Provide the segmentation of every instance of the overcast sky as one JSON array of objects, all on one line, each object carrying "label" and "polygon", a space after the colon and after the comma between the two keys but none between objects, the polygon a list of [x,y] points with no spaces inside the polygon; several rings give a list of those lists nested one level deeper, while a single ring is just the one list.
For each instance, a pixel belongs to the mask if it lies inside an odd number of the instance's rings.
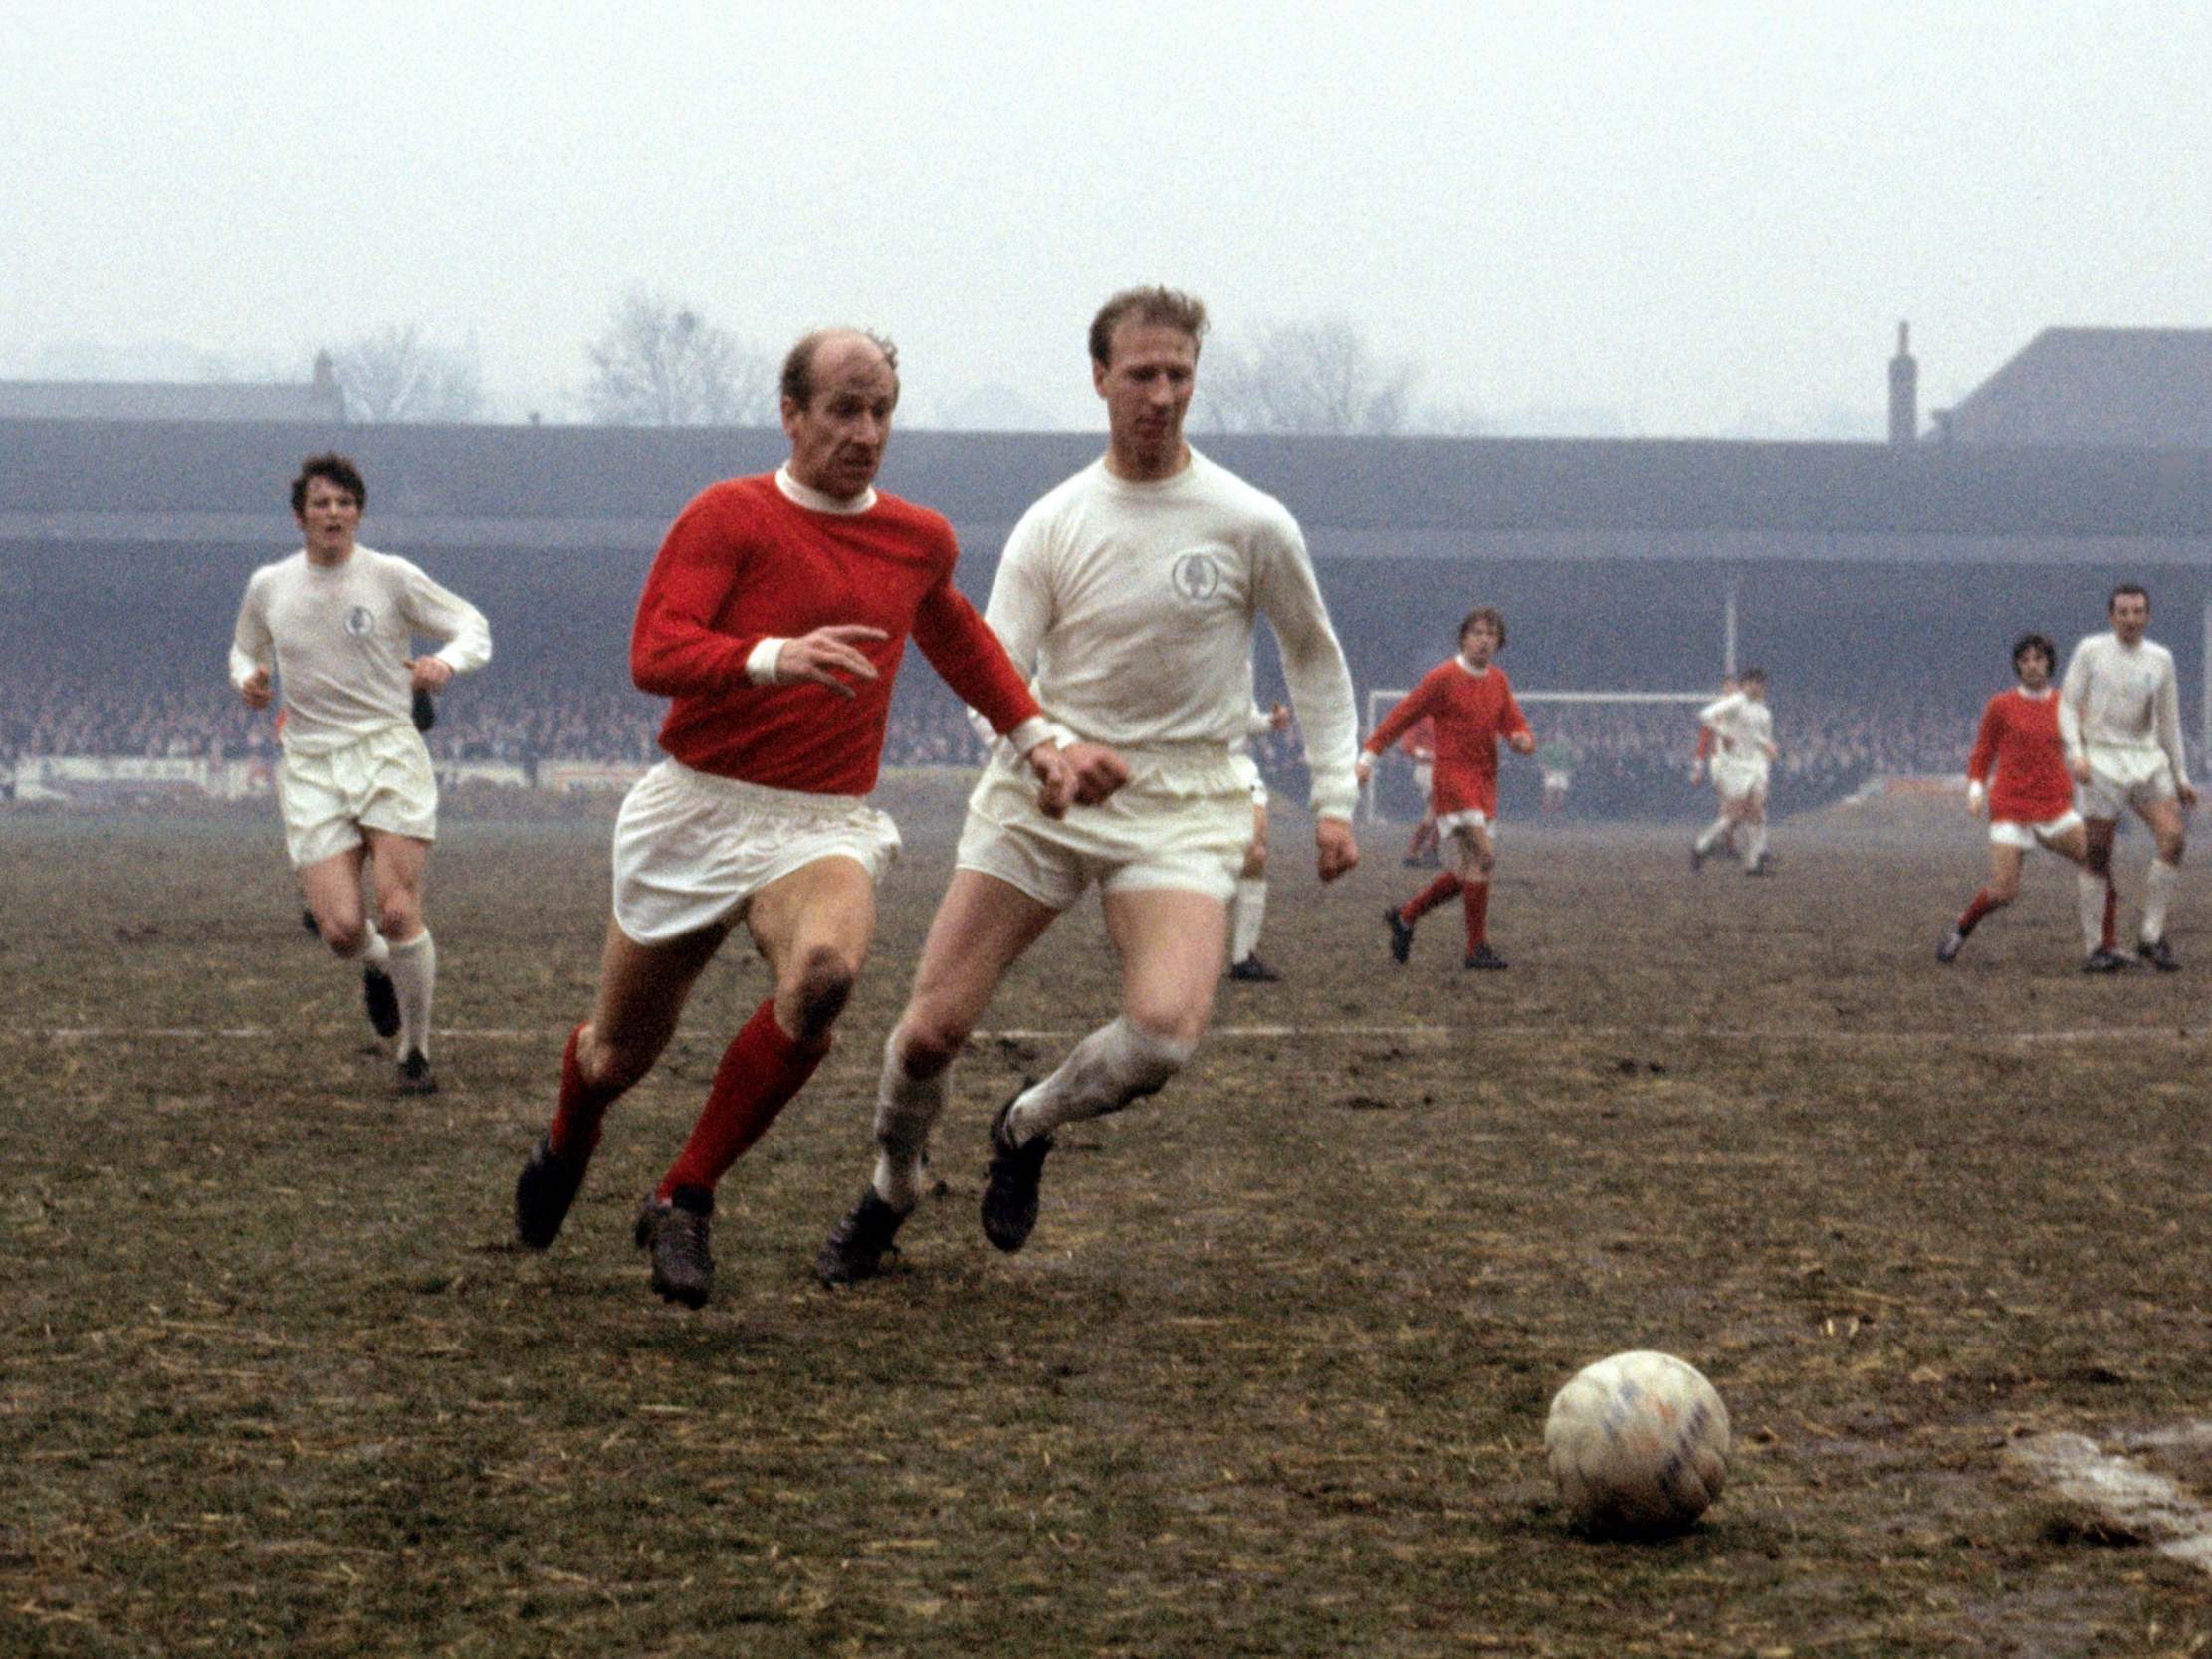
[{"label": "overcast sky", "polygon": [[901,342],[911,422],[998,399],[1061,425],[1095,425],[1082,332],[1099,300],[1128,282],[1167,281],[1203,294],[1224,338],[1262,323],[1341,316],[1420,371],[1414,401],[1473,412],[1504,431],[1879,436],[1895,322],[1911,319],[1926,409],[1957,400],[2047,324],[2212,325],[2212,7],[1999,0],[1968,3],[1392,4],[1082,4],[1045,0],[872,4],[276,4],[14,0],[0,72],[0,374],[136,373],[203,354],[242,375],[302,378],[313,349],[404,322],[476,352],[497,412],[573,418],[589,340],[626,288],[660,289],[766,348],[825,320],[871,323]]}]

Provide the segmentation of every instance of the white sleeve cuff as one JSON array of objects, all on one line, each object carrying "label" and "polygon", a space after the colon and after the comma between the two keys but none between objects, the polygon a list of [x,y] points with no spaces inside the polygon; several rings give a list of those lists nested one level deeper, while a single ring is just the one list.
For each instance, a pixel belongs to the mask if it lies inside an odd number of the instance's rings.
[{"label": "white sleeve cuff", "polygon": [[776,671],[781,648],[788,642],[785,638],[764,637],[749,654],[746,663],[746,676],[753,685],[769,686],[777,684]]},{"label": "white sleeve cuff", "polygon": [[1968,803],[1973,806],[1978,806],[1984,797],[1986,791],[1983,783],[1979,780],[1969,779],[1967,789]]}]

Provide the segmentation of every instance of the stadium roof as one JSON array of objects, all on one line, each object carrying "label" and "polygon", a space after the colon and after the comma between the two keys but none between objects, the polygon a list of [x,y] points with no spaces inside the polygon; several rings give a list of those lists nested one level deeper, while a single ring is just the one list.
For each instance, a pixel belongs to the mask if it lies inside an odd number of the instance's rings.
[{"label": "stadium roof", "polygon": [[[1201,438],[1203,449],[1287,502],[1321,558],[1418,557],[2027,562],[2128,560],[2147,565],[2212,564],[2212,451],[1919,445],[1310,437]],[[780,430],[371,426],[0,420],[0,543],[283,546],[297,535],[283,497],[303,454],[336,445],[359,460],[369,483],[368,540],[394,550],[491,547],[553,553],[651,549],[682,503],[713,479],[773,468],[788,450]],[[1026,503],[1100,453],[1099,435],[899,432],[884,472],[885,487],[945,512],[972,549],[993,554]]]},{"label": "stadium roof", "polygon": [[2047,446],[2108,446],[2201,451],[2212,447],[2212,330],[2171,328],[2047,328],[1953,409],[1937,413],[1938,440],[1970,445]]},{"label": "stadium roof", "polygon": [[141,423],[165,421],[280,422],[330,423],[343,419],[342,395],[333,383],[51,381],[0,381],[0,420],[27,419]]}]

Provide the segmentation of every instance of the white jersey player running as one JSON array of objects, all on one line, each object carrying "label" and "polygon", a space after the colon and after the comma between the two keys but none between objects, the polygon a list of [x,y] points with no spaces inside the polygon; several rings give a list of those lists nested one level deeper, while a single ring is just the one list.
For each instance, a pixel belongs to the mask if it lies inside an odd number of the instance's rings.
[{"label": "white jersey player running", "polygon": [[1769,875],[1766,811],[1772,761],[1780,755],[1773,737],[1772,711],[1766,706],[1767,676],[1762,668],[1744,668],[1737,689],[1699,710],[1698,720],[1716,738],[1711,763],[1712,780],[1720,799],[1720,814],[1692,843],[1692,870],[1700,870],[1705,859],[1740,827],[1749,833],[1744,852],[1744,875],[1755,877]]},{"label": "white jersey player running", "polygon": [[[491,658],[490,630],[483,615],[410,562],[356,543],[366,490],[357,468],[341,455],[310,457],[293,483],[292,502],[305,540],[301,552],[257,570],[246,588],[229,655],[230,682],[249,708],[262,709],[273,701],[272,666],[282,686],[284,715],[277,784],[289,855],[320,936],[340,960],[361,962],[369,1016],[379,1035],[398,1038],[398,1088],[427,1094],[437,1087],[429,1062],[430,1018],[436,975],[435,945],[420,912],[424,869],[436,833],[437,785],[426,746],[413,719],[413,695],[441,691],[453,675],[480,667]],[[372,859],[377,916],[365,915],[361,873]],[[445,641],[435,655],[412,655],[417,634]]]},{"label": "white jersey player running", "polygon": [[[1263,925],[1267,894],[1266,865],[1268,850],[1268,793],[1255,761],[1251,761],[1252,837],[1239,874],[1230,910],[1229,979],[1247,982],[1276,982],[1282,976],[1258,957],[1257,948]],[[1289,728],[1293,712],[1279,701],[1264,710],[1254,703],[1246,719],[1246,741],[1239,745],[1239,752],[1250,761],[1250,745],[1270,732]]]},{"label": "white jersey player running", "polygon": [[1202,304],[1171,289],[1132,289],[1110,298],[1091,327],[1092,377],[1110,420],[1107,455],[1035,503],[1013,530],[986,614],[1017,666],[1032,672],[1039,705],[1081,744],[1109,744],[1128,760],[1130,781],[1106,803],[1051,822],[1032,809],[1001,752],[973,794],[953,876],[923,950],[909,1002],[887,1045],[875,1114],[878,1158],[872,1183],[822,1248],[816,1272],[831,1284],[869,1277],[921,1193],[923,1151],[946,1095],[946,1074],[1011,964],[1094,884],[1121,967],[1121,1014],[1079,1041],[1057,1069],[1004,1104],[994,1122],[981,1220],[999,1250],[1019,1250],[1036,1221],[1041,1166],[1058,1125],[1111,1113],[1160,1090],[1188,1059],[1207,1024],[1223,964],[1228,902],[1252,837],[1251,761],[1237,753],[1252,707],[1250,655],[1257,618],[1274,629],[1311,775],[1319,878],[1328,882],[1352,869],[1356,703],[1297,523],[1279,503],[1189,448],[1182,435],[1206,320]]},{"label": "white jersey player running", "polygon": [[[2145,637],[2150,611],[2147,591],[2137,584],[2121,584],[2107,601],[2111,631],[2087,637],[2075,649],[2061,685],[2058,715],[2061,738],[2087,832],[2088,862],[2079,877],[2084,911],[2104,905],[2117,820],[2131,807],[2151,830],[2156,847],[2147,871],[2137,947],[2137,958],[2167,972],[2180,966],[2166,940],[2166,920],[2185,849],[2185,815],[2198,796],[2188,777],[2180,729],[2178,690],[2172,654]],[[2091,967],[2123,966],[2127,958],[2101,951],[2092,955]]]}]

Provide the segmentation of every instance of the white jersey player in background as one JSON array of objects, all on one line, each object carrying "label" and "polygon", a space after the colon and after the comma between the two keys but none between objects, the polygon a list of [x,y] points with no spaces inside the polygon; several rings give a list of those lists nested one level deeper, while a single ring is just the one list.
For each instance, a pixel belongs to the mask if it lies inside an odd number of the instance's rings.
[{"label": "white jersey player in background", "polygon": [[1108,744],[1128,761],[1130,780],[1113,798],[1054,823],[1036,811],[1001,751],[973,794],[953,876],[926,942],[906,1009],[887,1043],[876,1111],[878,1157],[873,1181],[821,1250],[816,1272],[831,1284],[869,1277],[922,1190],[922,1155],[945,1099],[947,1073],[1006,971],[1094,884],[1121,970],[1120,1014],[1079,1041],[1058,1068],[1005,1103],[994,1121],[982,1218],[987,1238],[1002,1251],[1019,1250],[1036,1220],[1040,1171],[1058,1126],[1114,1112],[1160,1090],[1185,1063],[1207,1025],[1223,964],[1228,905],[1252,837],[1251,762],[1238,753],[1250,712],[1253,627],[1264,616],[1275,633],[1311,775],[1319,878],[1328,882],[1354,868],[1356,707],[1350,677],[1296,522],[1282,505],[1191,449],[1182,436],[1206,322],[1201,303],[1158,287],[1117,293],[1094,318],[1089,341],[1094,387],[1107,406],[1108,453],[1039,500],[1014,527],[986,614],[1073,750]]},{"label": "white jersey player in background", "polygon": [[[2061,684],[2058,716],[2062,744],[2077,787],[2077,806],[2087,828],[2088,863],[2078,878],[2086,933],[2091,909],[2104,907],[2118,819],[2131,807],[2150,829],[2156,846],[2148,868],[2138,935],[2137,957],[2165,972],[2180,966],[2166,940],[2166,920],[2185,848],[2185,815],[2198,796],[2189,780],[2180,729],[2178,690],[2172,654],[2145,637],[2151,609],[2146,590],[2137,584],[2122,584],[2107,601],[2111,631],[2087,637],[2076,647]],[[2108,969],[2126,964],[2126,958],[2100,950],[2089,965]]]},{"label": "white jersey player in background", "polygon": [[1766,876],[1769,872],[1766,808],[1772,763],[1780,753],[1773,739],[1772,714],[1766,704],[1767,678],[1763,669],[1744,668],[1735,690],[1699,710],[1698,720],[1715,737],[1710,773],[1720,800],[1720,815],[1692,842],[1693,871],[1740,827],[1749,835],[1743,850],[1745,876]]},{"label": "white jersey player in background", "polygon": [[[1282,976],[1258,957],[1257,947],[1263,925],[1267,894],[1266,867],[1268,852],[1268,792],[1253,760],[1249,787],[1252,801],[1252,839],[1238,876],[1230,911],[1229,979],[1246,982],[1276,982]],[[1292,722],[1292,710],[1278,702],[1263,710],[1255,703],[1246,718],[1246,740],[1239,749],[1250,760],[1250,745],[1270,732],[1286,730]]]},{"label": "white jersey player in background", "polygon": [[[437,1087],[429,1062],[430,1019],[436,976],[435,945],[421,915],[427,853],[436,835],[437,787],[427,748],[412,717],[414,693],[441,691],[453,675],[480,667],[491,658],[491,637],[484,616],[408,561],[356,543],[366,487],[349,459],[327,453],[309,458],[292,487],[293,508],[304,536],[303,550],[255,572],[246,588],[229,656],[230,681],[248,707],[259,711],[273,701],[272,665],[282,690],[284,715],[277,788],[290,858],[321,938],[339,959],[362,964],[369,1016],[379,1035],[398,1038],[398,1088],[427,1094]],[[366,916],[361,875],[370,861],[377,915]],[[416,635],[444,640],[436,655],[412,655]]]}]

